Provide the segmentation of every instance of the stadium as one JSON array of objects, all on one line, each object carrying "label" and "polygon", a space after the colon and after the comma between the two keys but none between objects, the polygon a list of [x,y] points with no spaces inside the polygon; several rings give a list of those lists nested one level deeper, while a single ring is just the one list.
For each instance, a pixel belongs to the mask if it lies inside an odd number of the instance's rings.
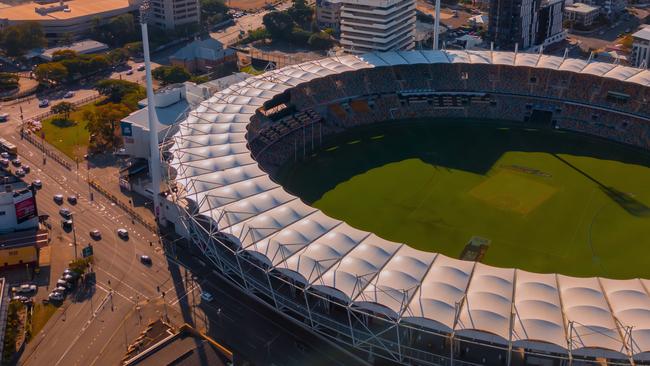
[{"label": "stadium", "polygon": [[[305,161],[327,149],[332,138],[361,127],[416,119],[457,121],[508,121],[508,128],[583,135],[597,140],[591,154],[603,159],[596,150],[600,142],[626,149],[624,165],[646,164],[641,157],[650,149],[650,72],[619,65],[537,54],[484,51],[412,51],[333,57],[270,71],[232,86],[205,101],[181,123],[164,148],[172,194],[167,197],[180,219],[181,227],[217,269],[243,289],[320,334],[370,355],[401,364],[438,365],[477,365],[650,364],[650,280],[634,277],[635,272],[615,273],[607,277],[572,277],[572,268],[555,273],[537,273],[526,268],[484,264],[479,254],[472,261],[437,252],[435,242],[426,250],[390,240],[330,216],[285,189],[278,178],[286,164]],[[582,172],[599,185],[599,190],[641,226],[649,214],[642,193],[617,190]],[[516,207],[525,215],[553,194],[540,185],[535,198]],[[519,175],[536,175],[535,179],[549,179],[550,173],[510,163],[507,168]],[[473,193],[488,202],[491,192],[510,182],[496,180]],[[637,237],[640,248],[630,254],[631,268],[645,263],[644,238]],[[578,171],[566,158],[567,147],[555,159]],[[628,250],[622,243],[609,243],[620,251]],[[609,231],[628,229],[612,223]]]}]

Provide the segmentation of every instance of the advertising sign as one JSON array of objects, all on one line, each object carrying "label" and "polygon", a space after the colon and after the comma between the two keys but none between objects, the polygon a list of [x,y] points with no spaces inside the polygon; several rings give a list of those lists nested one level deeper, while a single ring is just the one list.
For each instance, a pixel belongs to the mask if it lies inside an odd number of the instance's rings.
[{"label": "advertising sign", "polygon": [[33,196],[32,191],[24,194],[14,197],[14,207],[15,207],[17,223],[19,224],[26,221],[31,219],[37,216],[36,207],[36,202]]},{"label": "advertising sign", "polygon": [[123,137],[131,137],[133,133],[131,123],[122,121],[120,124],[121,129],[121,133]]}]

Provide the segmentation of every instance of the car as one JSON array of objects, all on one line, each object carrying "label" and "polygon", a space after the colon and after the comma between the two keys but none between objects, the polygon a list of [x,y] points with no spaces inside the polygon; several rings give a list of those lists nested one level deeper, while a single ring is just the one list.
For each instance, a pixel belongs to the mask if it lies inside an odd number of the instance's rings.
[{"label": "car", "polygon": [[64,274],[61,278],[69,283],[73,283],[76,278],[76,277],[71,274]]},{"label": "car", "polygon": [[38,106],[41,108],[44,108],[49,106],[49,100],[47,99],[43,99],[38,102]]},{"label": "car", "polygon": [[151,265],[152,263],[152,262],[151,258],[147,255],[140,255],[140,262],[143,264],[147,265]]},{"label": "car", "polygon": [[208,292],[204,291],[202,291],[200,295],[201,299],[202,299],[207,302],[211,302],[213,299],[213,295]]},{"label": "car", "polygon": [[8,159],[10,158],[10,154],[7,152],[2,152],[1,154],[0,152],[0,157],[2,157],[4,159]]},{"label": "car", "polygon": [[8,121],[9,117],[9,114],[7,113],[1,113],[0,116],[0,122],[4,122]]},{"label": "car", "polygon": [[68,289],[66,287],[62,286],[57,286],[54,290],[54,292],[58,292],[64,294],[66,293]]},{"label": "car", "polygon": [[123,239],[126,240],[130,237],[129,236],[128,230],[127,230],[123,228],[120,228],[116,230],[118,236]]},{"label": "car", "polygon": [[57,194],[53,196],[53,198],[54,202],[58,204],[62,204],[63,202],[63,195],[61,194]]},{"label": "car", "polygon": [[20,159],[18,158],[14,158],[16,159],[12,160],[12,164],[17,167],[21,166],[22,163]]},{"label": "car", "polygon": [[71,204],[77,204],[77,196],[75,195],[71,195],[67,197],[67,201]]},{"label": "car", "polygon": [[37,288],[37,286],[32,284],[23,284],[17,287],[13,287],[12,289],[14,293],[21,293],[19,294],[31,293],[35,292]]},{"label": "car", "polygon": [[37,179],[32,182],[33,187],[37,189],[41,189],[42,187],[42,181]]},{"label": "car", "polygon": [[144,71],[146,67],[145,66],[144,64],[139,64],[141,65],[138,65],[136,70],[139,71]]},{"label": "car", "polygon": [[70,283],[69,283],[63,279],[58,279],[56,284],[58,288],[60,286],[68,288],[71,286]]},{"label": "car", "polygon": [[72,214],[70,210],[68,208],[64,207],[63,207],[59,210],[59,214],[63,217],[66,218],[70,218]]},{"label": "car", "polygon": [[92,239],[96,240],[100,240],[101,238],[101,232],[99,230],[95,229],[93,230],[91,230],[89,234]]},{"label": "car", "polygon": [[64,275],[70,275],[76,278],[79,277],[79,273],[69,268],[66,268],[63,272]]},{"label": "car", "polygon": [[55,291],[55,292],[50,293],[48,297],[50,301],[62,301],[64,300],[64,296],[62,293],[58,292]]},{"label": "car", "polygon": [[65,229],[71,229],[73,226],[73,221],[70,219],[62,219],[62,227]]},{"label": "car", "polygon": [[24,302],[28,301],[28,298],[25,296],[19,295],[15,295],[17,296],[13,296],[11,300],[14,301]]},{"label": "car", "polygon": [[31,167],[28,165],[23,165],[22,168],[25,173],[29,173],[31,171]]},{"label": "car", "polygon": [[20,168],[16,170],[14,174],[18,177],[22,177],[21,178],[25,176],[25,171],[21,168]]},{"label": "car", "polygon": [[124,74],[129,75],[133,75],[134,73],[135,72],[131,69],[125,72],[127,73]]},{"label": "car", "polygon": [[65,93],[63,97],[67,99],[70,98],[74,97],[75,93],[73,91],[69,91]]},{"label": "car", "polygon": [[9,166],[10,161],[7,159],[0,159],[0,165],[5,168]]}]

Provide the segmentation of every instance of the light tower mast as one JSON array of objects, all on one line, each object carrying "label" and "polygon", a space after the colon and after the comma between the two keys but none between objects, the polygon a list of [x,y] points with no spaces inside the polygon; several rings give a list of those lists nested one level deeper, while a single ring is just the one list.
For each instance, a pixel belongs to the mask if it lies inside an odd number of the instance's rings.
[{"label": "light tower mast", "polygon": [[158,123],[155,106],[156,106],[154,95],[152,80],[151,65],[147,23],[151,6],[149,0],[144,0],[140,8],[140,21],[142,36],[145,65],[147,104],[149,124],[150,164],[150,172],[152,183],[153,200],[155,220],[158,222],[160,215],[160,190],[161,178],[160,153],[158,143]]},{"label": "light tower mast", "polygon": [[439,32],[440,22],[440,0],[436,0],[435,9],[434,31],[433,50],[438,50],[439,46],[439,36],[440,30]]}]

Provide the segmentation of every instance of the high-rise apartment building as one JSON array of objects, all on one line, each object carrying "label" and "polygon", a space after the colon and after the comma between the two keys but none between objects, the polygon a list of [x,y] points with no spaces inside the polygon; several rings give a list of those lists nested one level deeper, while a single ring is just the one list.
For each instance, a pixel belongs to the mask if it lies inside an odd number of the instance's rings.
[{"label": "high-rise apartment building", "polygon": [[328,28],[333,29],[336,33],[340,33],[340,13],[341,3],[337,0],[316,0],[316,16],[318,24],[320,28]]},{"label": "high-rise apartment building", "polygon": [[341,38],[340,42],[346,52],[357,54],[395,50],[406,50],[414,48],[416,12],[416,0],[339,0],[340,5],[340,26]]},{"label": "high-rise apartment building", "polygon": [[179,26],[192,23],[198,23],[200,19],[200,11],[199,0],[151,0],[152,11],[151,14],[152,18],[151,20],[154,25],[167,30],[172,30]]},{"label": "high-rise apartment building", "polygon": [[650,26],[643,27],[632,35],[633,39],[633,47],[630,59],[632,65],[636,67],[646,68],[650,68]]},{"label": "high-rise apartment building", "polygon": [[536,51],[540,48],[562,40],[566,38],[566,32],[563,28],[563,14],[564,0],[490,0],[488,35],[489,41],[494,42],[495,48],[503,50],[513,50],[517,44],[520,50]]}]

